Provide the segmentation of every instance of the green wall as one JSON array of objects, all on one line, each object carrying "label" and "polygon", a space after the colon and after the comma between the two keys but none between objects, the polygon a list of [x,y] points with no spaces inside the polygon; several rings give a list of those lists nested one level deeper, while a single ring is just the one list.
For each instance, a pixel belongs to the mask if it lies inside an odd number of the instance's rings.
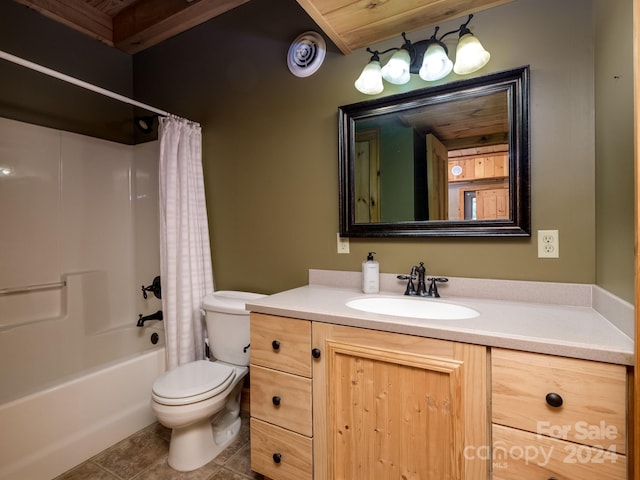
[{"label": "green wall", "polygon": [[[596,283],[633,302],[633,199],[632,99],[630,30],[631,0],[519,0],[476,14],[470,26],[493,56],[490,63],[478,75],[529,65],[531,69],[531,185],[533,238],[518,239],[470,238],[377,239],[351,239],[349,256],[336,254],[336,233],[338,229],[338,188],[337,107],[371,98],[357,92],[352,85],[370,56],[363,48],[345,57],[330,42],[323,66],[311,77],[297,78],[290,73],[285,62],[289,45],[302,31],[319,30],[294,0],[255,0],[134,56],[132,77],[118,76],[118,80],[132,81],[136,99],[202,123],[204,135],[203,152],[215,278],[219,289],[242,289],[270,293],[305,284],[309,268],[359,270],[367,251],[376,251],[382,272],[407,272],[417,261],[424,261],[430,273],[439,275],[588,283]],[[37,50],[42,63],[65,61],[65,73],[82,76],[92,64],[106,87],[113,75],[100,67],[100,58],[121,63],[120,53],[105,53],[92,39],[71,34],[75,42],[59,44],[43,30],[42,35],[30,37],[28,48]],[[538,259],[535,232],[540,229],[560,230],[560,259]],[[406,86],[387,86],[381,97],[424,86],[415,78]],[[13,39],[0,35],[0,49],[24,48]],[[414,41],[432,36],[432,27],[407,34]],[[400,37],[371,46],[380,50],[402,44]],[[441,23],[442,32],[457,28],[461,21]],[[611,71],[603,66],[608,62],[617,62]],[[13,20],[3,16],[0,25]]]},{"label": "green wall", "polygon": [[[293,0],[250,2],[234,11],[133,57],[137,96],[203,123],[205,167],[215,277],[219,288],[246,289],[270,293],[305,284],[309,268],[358,270],[367,251],[376,251],[382,272],[406,272],[419,261],[424,261],[429,272],[440,275],[589,283],[596,282],[596,202],[594,120],[594,36],[592,4],[583,0],[520,0],[476,14],[470,27],[492,54],[492,61],[479,74],[531,65],[531,164],[532,228],[560,230],[560,259],[538,259],[535,237],[523,239],[464,238],[440,239],[350,239],[351,255],[336,254],[336,234],[338,230],[337,149],[337,107],[369,98],[354,90],[353,82],[370,56],[362,49],[344,57],[331,44],[323,65],[313,76],[298,79],[287,70],[286,57],[290,42],[304,30],[317,29]],[[406,86],[387,87],[383,96],[423,86],[416,78]],[[402,43],[399,38],[371,46],[380,50]],[[407,35],[414,40],[430,37],[432,28]],[[458,21],[440,25],[444,32],[460,26]],[[620,193],[619,202],[633,202],[629,191]],[[632,284],[632,277],[622,274],[618,285]],[[613,292],[629,299],[629,291],[620,288]],[[631,263],[634,250],[629,249],[624,254]]]},{"label": "green wall", "polygon": [[380,169],[383,174],[380,181],[380,205],[382,222],[389,222],[410,221],[414,220],[414,189],[413,134],[412,129],[395,124],[390,123],[380,128]]},{"label": "green wall", "polygon": [[[0,116],[20,121],[73,132],[133,145],[135,133],[133,123],[134,108],[121,102],[0,59]],[[71,29],[13,1],[0,1],[0,50],[13,55],[128,97],[133,95],[133,59],[130,55],[103,44],[83,34]]]},{"label": "green wall", "polygon": [[632,4],[631,0],[601,1],[595,3],[594,13],[596,38],[595,61],[595,113],[596,179],[596,283],[630,301],[634,299],[634,263],[633,259],[634,237],[634,212],[633,189],[634,167],[633,159],[634,143],[633,89]]}]

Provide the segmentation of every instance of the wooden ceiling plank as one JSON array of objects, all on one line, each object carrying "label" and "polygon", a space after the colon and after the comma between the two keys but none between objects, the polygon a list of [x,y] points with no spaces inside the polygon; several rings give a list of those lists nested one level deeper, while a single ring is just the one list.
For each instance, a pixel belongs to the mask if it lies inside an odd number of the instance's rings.
[{"label": "wooden ceiling plank", "polygon": [[297,0],[298,3],[315,22],[320,28],[332,41],[344,55],[352,54],[352,49],[348,43],[344,39],[342,35],[327,19],[324,13],[323,14],[319,8],[324,4],[315,0]]},{"label": "wooden ceiling plank", "polygon": [[113,46],[113,37],[112,20],[110,16],[83,2],[79,2],[76,0],[14,0],[17,2],[39,12],[44,15],[67,26],[90,36],[110,46]]},{"label": "wooden ceiling plank", "polygon": [[191,3],[180,0],[141,0],[128,7],[115,16],[113,24],[114,32],[114,43],[116,47],[126,52],[133,54],[138,52],[220,15],[249,1],[250,0],[202,0]]},{"label": "wooden ceiling plank", "polygon": [[[14,0],[55,20],[126,52],[136,53],[245,3],[250,0],[195,0],[191,2],[184,0]],[[299,4],[339,49],[346,55],[356,49],[375,44],[393,37],[399,37],[402,32],[409,32],[423,28],[512,1],[508,0],[296,0]]]},{"label": "wooden ceiling plank", "polygon": [[98,10],[103,12],[112,17],[137,0],[84,0],[85,2]]},{"label": "wooden ceiling plank", "polygon": [[[337,4],[336,0],[297,0],[307,10],[307,3],[314,3],[313,7],[318,15],[322,15],[323,24],[319,24],[324,31],[323,23],[327,24],[339,41],[346,46],[342,51],[351,51],[400,35],[403,31],[408,32],[454,19],[464,17],[469,14],[510,2],[510,0],[400,0],[344,2],[343,6],[336,9]],[[319,21],[308,11],[314,20]]]},{"label": "wooden ceiling plank", "polygon": [[338,30],[344,32],[362,27],[368,24],[374,23],[382,26],[387,22],[397,23],[396,18],[400,18],[404,21],[411,21],[415,16],[422,26],[426,26],[453,19],[512,1],[513,0],[390,0],[376,4],[366,5],[362,3],[354,4],[349,4],[342,8],[326,14],[327,20]]}]

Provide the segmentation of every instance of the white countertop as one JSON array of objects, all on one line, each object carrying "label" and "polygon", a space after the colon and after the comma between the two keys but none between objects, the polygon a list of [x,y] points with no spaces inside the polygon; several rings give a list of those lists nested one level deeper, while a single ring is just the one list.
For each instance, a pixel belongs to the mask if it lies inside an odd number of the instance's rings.
[{"label": "white countertop", "polygon": [[[247,303],[247,309],[256,312],[323,322],[482,345],[520,350],[628,365],[634,365],[634,340],[591,306],[479,298],[443,294],[441,299],[426,298],[419,301],[438,301],[463,305],[477,310],[480,315],[474,318],[457,320],[429,320],[370,313],[346,307],[347,300],[367,296],[349,282],[345,285],[337,286],[318,284],[312,284],[272,295],[265,298]],[[402,292],[395,290],[382,290],[379,295],[402,297]]]}]

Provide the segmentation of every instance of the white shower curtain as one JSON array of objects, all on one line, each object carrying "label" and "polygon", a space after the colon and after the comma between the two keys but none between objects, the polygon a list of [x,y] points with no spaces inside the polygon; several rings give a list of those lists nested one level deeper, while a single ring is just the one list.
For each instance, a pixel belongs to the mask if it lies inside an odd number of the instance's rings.
[{"label": "white shower curtain", "polygon": [[167,368],[171,369],[181,364],[204,358],[204,321],[201,311],[201,302],[204,296],[214,290],[208,224],[205,199],[202,163],[201,125],[179,118],[170,116],[159,119],[160,154],[159,178],[160,182],[160,241],[162,292],[162,303],[166,338]]}]

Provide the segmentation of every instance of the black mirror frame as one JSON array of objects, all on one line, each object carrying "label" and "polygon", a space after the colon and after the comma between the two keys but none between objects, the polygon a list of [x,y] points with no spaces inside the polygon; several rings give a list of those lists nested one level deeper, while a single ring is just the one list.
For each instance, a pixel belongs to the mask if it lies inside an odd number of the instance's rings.
[{"label": "black mirror frame", "polygon": [[[529,72],[529,66],[519,68],[475,78],[453,82],[339,107],[338,111],[339,129],[339,209],[340,235],[346,237],[417,237],[426,236],[459,237],[531,237],[530,193]],[[510,131],[508,136],[509,156],[510,219],[500,220],[416,221],[389,223],[355,223],[354,186],[355,121],[382,114],[386,114],[470,96],[494,93],[507,90]]]}]

